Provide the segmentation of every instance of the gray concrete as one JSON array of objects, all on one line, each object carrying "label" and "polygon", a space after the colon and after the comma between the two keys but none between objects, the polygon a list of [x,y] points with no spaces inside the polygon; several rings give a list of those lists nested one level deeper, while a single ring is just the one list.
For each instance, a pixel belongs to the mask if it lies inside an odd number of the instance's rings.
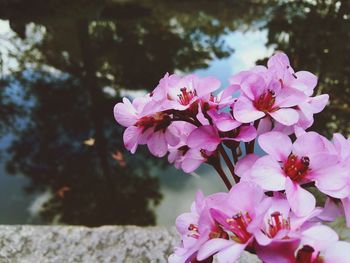
[{"label": "gray concrete", "polygon": [[[92,228],[68,226],[34,226],[27,225],[23,226],[0,226],[0,263],[32,263],[40,263],[51,262],[58,263],[85,262],[89,263],[102,262],[167,262],[167,259],[173,248],[179,241],[179,237],[174,228],[170,229],[162,227],[149,227],[145,228],[130,226],[105,226],[97,228]],[[242,257],[241,262],[258,262],[253,258],[246,254]]]}]

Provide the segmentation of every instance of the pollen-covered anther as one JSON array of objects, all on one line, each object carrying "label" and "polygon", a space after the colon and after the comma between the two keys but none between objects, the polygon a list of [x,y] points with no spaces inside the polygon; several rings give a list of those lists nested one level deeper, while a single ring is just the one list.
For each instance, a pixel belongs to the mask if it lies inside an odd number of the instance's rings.
[{"label": "pollen-covered anther", "polygon": [[276,211],[270,215],[270,219],[268,220],[268,224],[267,235],[271,238],[275,237],[277,233],[281,230],[290,230],[290,223],[289,218],[287,219],[283,218],[283,216],[280,212]]},{"label": "pollen-covered anther", "polygon": [[310,161],[309,157],[305,156],[304,156],[299,159],[296,155],[292,154],[288,157],[288,158],[284,165],[283,169],[286,174],[291,180],[296,181],[300,181],[305,178],[306,175],[309,169]]}]

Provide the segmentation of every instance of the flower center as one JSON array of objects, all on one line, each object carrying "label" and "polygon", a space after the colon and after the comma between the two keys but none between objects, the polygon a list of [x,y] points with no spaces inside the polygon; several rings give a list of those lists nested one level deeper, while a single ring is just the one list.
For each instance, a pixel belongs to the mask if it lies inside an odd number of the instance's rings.
[{"label": "flower center", "polygon": [[319,252],[316,256],[314,255],[313,254],[315,250],[310,246],[309,245],[305,245],[298,251],[296,259],[296,263],[322,263],[324,262],[322,258],[320,257]]},{"label": "flower center", "polygon": [[296,155],[292,154],[288,156],[288,158],[284,165],[283,169],[287,176],[291,178],[291,180],[296,181],[296,182],[300,181],[304,178],[307,173],[309,169],[310,160],[308,156],[304,156],[299,159]]},{"label": "flower center", "polygon": [[164,130],[171,124],[171,120],[169,116],[170,115],[165,114],[160,112],[160,113],[155,114],[152,116],[146,116],[139,119],[135,125],[135,126],[144,128],[143,129],[143,132],[149,128],[153,127],[154,125],[155,129],[154,132],[156,132],[160,130]]},{"label": "flower center", "polygon": [[179,94],[178,95],[178,100],[180,103],[181,104],[185,106],[188,105],[191,101],[197,94],[196,90],[187,90],[187,88],[185,87],[180,89],[181,93]]},{"label": "flower center", "polygon": [[141,118],[140,118],[135,125],[139,127],[143,127],[144,129],[145,130],[153,126],[155,122],[155,120],[153,116],[146,116]]},{"label": "flower center", "polygon": [[247,231],[247,227],[252,220],[248,213],[247,212],[243,214],[239,213],[237,214],[231,218],[226,219],[226,222],[229,224],[231,232],[234,234],[233,240],[237,241],[236,242],[244,244],[245,243],[251,238],[252,234]]},{"label": "flower center", "polygon": [[178,151],[181,152],[181,155],[185,155],[188,151],[190,148],[186,145],[184,145],[180,147],[179,146]]},{"label": "flower center", "polygon": [[218,238],[229,239],[229,235],[217,224],[216,225],[209,234],[209,238],[211,239]]},{"label": "flower center", "polygon": [[275,237],[277,233],[281,230],[290,230],[290,223],[288,218],[288,220],[284,219],[281,213],[279,212],[275,212],[273,213],[272,213],[269,220],[268,221],[268,226],[267,235],[271,238]]},{"label": "flower center", "polygon": [[194,224],[190,224],[188,228],[189,232],[188,236],[191,237],[198,239],[200,236],[198,232],[198,226]]},{"label": "flower center", "polygon": [[256,99],[253,103],[256,109],[260,111],[267,112],[272,112],[274,109],[275,98],[275,94],[273,91],[269,90],[268,91],[260,95],[258,99]]}]

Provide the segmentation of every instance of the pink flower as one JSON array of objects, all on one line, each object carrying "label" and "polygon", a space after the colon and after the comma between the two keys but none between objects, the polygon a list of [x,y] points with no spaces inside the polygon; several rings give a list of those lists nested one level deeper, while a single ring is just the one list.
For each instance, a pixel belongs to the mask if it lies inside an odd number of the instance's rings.
[{"label": "pink flower", "polygon": [[260,259],[264,262],[273,262],[277,263],[282,262],[294,262],[294,258],[295,252],[298,247],[305,230],[314,225],[317,220],[315,217],[321,213],[322,209],[314,209],[311,213],[304,217],[298,217],[292,213],[288,202],[283,195],[275,192],[275,196],[271,200],[271,204],[268,210],[263,211],[263,221],[259,229],[254,234],[256,241],[255,246],[255,250]]},{"label": "pink flower", "polygon": [[234,115],[235,119],[243,123],[249,123],[267,116],[271,116],[275,121],[288,126],[292,125],[298,122],[299,116],[296,110],[291,108],[299,104],[307,101],[307,96],[301,91],[292,88],[282,87],[280,82],[271,80],[267,71],[257,73],[253,72],[244,78],[241,85],[242,94],[234,105]]},{"label": "pink flower", "polygon": [[179,132],[178,128],[178,124],[172,124],[170,116],[163,112],[148,112],[145,114],[145,110],[151,101],[150,95],[146,95],[144,98],[135,99],[132,104],[127,98],[123,98],[123,103],[116,104],[114,108],[114,114],[116,121],[127,128],[124,133],[123,138],[125,147],[133,153],[135,153],[139,144],[147,144],[148,147],[151,153],[156,156],[161,157],[165,156],[168,150],[168,145],[174,145],[178,144],[179,140],[177,136]]},{"label": "pink flower", "polygon": [[195,75],[189,75],[184,77],[180,77],[176,75],[169,75],[168,73],[160,80],[159,84],[152,93],[152,99],[154,100],[154,104],[160,105],[163,111],[169,109],[183,111],[189,108],[201,98],[211,96],[211,93],[218,89],[220,86],[220,81],[212,77],[201,78]]},{"label": "pink flower", "polygon": [[255,154],[248,154],[240,159],[237,163],[235,167],[235,172],[241,179],[241,181],[252,181],[251,174],[251,169],[254,164],[259,158],[259,156]]},{"label": "pink flower", "polygon": [[340,134],[334,134],[333,139],[333,143],[337,154],[341,160],[342,164],[347,172],[346,179],[346,184],[344,188],[342,189],[338,189],[338,194],[345,192],[349,193],[345,197],[341,199],[346,220],[347,226],[350,227],[350,139],[346,139],[345,137]]},{"label": "pink flower", "polygon": [[181,169],[182,163],[186,154],[190,149],[187,144],[187,141],[188,137],[195,128],[197,127],[189,123],[183,122],[176,122],[182,124],[181,130],[180,128],[178,136],[179,138],[179,143],[175,146],[169,146],[169,152],[168,159],[169,163],[172,163],[177,169]]},{"label": "pink flower", "polygon": [[240,256],[243,250],[249,246],[251,246],[254,238],[253,234],[256,229],[256,225],[255,221],[260,221],[256,212],[257,208],[267,207],[269,205],[261,188],[254,184],[247,182],[242,182],[232,187],[226,201],[216,206],[211,206],[210,213],[213,219],[220,228],[231,234],[224,238],[220,237],[212,238],[202,245],[198,252],[197,259],[199,260],[203,260],[215,254],[219,262],[235,262]]},{"label": "pink flower", "polygon": [[342,241],[338,241],[338,236],[335,231],[326,226],[320,225],[315,225],[303,231],[303,235],[301,241],[301,247],[297,253],[296,258],[296,263],[345,263],[349,262],[350,254],[350,244],[346,242]]},{"label": "pink flower", "polygon": [[307,96],[311,96],[317,84],[317,77],[313,74],[307,71],[301,71],[295,72],[291,66],[289,59],[287,55],[281,52],[277,52],[276,54],[271,57],[268,61],[267,65],[269,71],[273,73],[274,79],[281,82],[282,86],[295,89],[304,92]]},{"label": "pink flower", "polygon": [[268,155],[257,160],[252,167],[251,176],[251,180],[257,183],[264,189],[270,191],[278,191],[285,190],[288,200],[293,212],[299,216],[304,216],[310,213],[315,207],[315,199],[313,195],[300,186],[307,183],[314,182],[317,188],[323,192],[337,198],[344,197],[344,193],[338,193],[337,190],[344,188],[345,182],[345,173],[344,168],[339,165],[339,158],[335,155],[329,153],[327,141],[321,136],[314,132],[306,133],[299,137],[293,144],[288,136],[282,133],[276,132],[270,132],[260,136],[258,140],[261,147]]},{"label": "pink flower", "polygon": [[[282,124],[278,122],[272,123],[271,119],[266,117],[263,120],[265,121],[260,121],[259,126],[259,130],[263,130],[262,132],[258,132],[261,134],[265,132],[273,130],[274,131],[279,131],[284,133],[288,135],[294,133],[298,133],[300,128],[303,131],[312,126],[314,122],[314,115],[322,111],[325,107],[328,102],[329,98],[328,94],[325,94],[313,97],[309,97],[307,101],[299,104],[295,107],[293,107],[297,112],[299,116],[298,122],[291,126],[287,126]],[[264,125],[264,128],[260,127]]]},{"label": "pink flower", "polygon": [[243,124],[234,119],[234,118],[230,112],[220,112],[216,110],[211,110],[207,112],[211,119],[213,124],[217,129],[221,138],[224,140],[240,142],[247,142],[251,141],[255,139],[257,135],[256,129],[251,125]]},{"label": "pink flower", "polygon": [[175,253],[169,257],[169,262],[174,263],[191,262],[195,262],[198,250],[202,247],[204,243],[211,239],[220,237],[224,239],[228,237],[228,234],[221,229],[212,219],[209,213],[209,208],[226,202],[228,193],[218,193],[204,197],[203,193],[199,191],[196,196],[196,200],[192,205],[190,213],[185,213],[179,216],[176,220],[176,226],[178,231],[182,237],[182,241],[179,247],[175,248]]}]

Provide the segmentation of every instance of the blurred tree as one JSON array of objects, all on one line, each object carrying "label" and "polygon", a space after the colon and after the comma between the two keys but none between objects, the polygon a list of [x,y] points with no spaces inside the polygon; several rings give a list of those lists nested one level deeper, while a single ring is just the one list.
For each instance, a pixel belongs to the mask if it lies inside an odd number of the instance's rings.
[{"label": "blurred tree", "polygon": [[293,59],[291,62],[297,69],[306,69],[317,74],[319,78],[317,93],[326,93],[330,94],[330,104],[322,113],[317,115],[314,127],[320,132],[329,135],[335,132],[341,132],[350,136],[349,118],[350,114],[350,13],[350,2],[346,0],[335,0],[327,1],[323,0],[309,1],[303,1],[277,1],[276,5],[271,5],[269,9],[267,22],[264,28],[268,29],[268,44],[274,46],[277,50],[281,50],[285,52]]},{"label": "blurred tree", "polygon": [[[176,70],[189,71],[199,67],[205,67],[212,58],[227,56],[231,50],[225,46],[219,36],[236,26],[229,18],[229,10],[223,8],[228,1],[219,1],[214,4],[210,0],[172,2],[168,1],[88,1],[84,0],[70,1],[4,1],[0,9],[0,18],[10,19],[10,26],[18,35],[10,40],[16,48],[12,54],[19,66],[10,73],[28,98],[30,113],[27,126],[19,132],[9,150],[12,156],[6,167],[13,173],[22,173],[31,178],[32,183],[28,188],[29,192],[48,189],[53,193],[40,214],[48,223],[57,220],[64,223],[94,226],[106,224],[155,224],[155,218],[151,207],[160,201],[158,181],[149,174],[149,158],[139,154],[130,165],[129,155],[124,153],[122,143],[122,129],[113,122],[112,109],[122,91],[129,90],[151,90],[166,71],[172,72]],[[116,150],[120,151],[118,156],[112,155]]]}]

